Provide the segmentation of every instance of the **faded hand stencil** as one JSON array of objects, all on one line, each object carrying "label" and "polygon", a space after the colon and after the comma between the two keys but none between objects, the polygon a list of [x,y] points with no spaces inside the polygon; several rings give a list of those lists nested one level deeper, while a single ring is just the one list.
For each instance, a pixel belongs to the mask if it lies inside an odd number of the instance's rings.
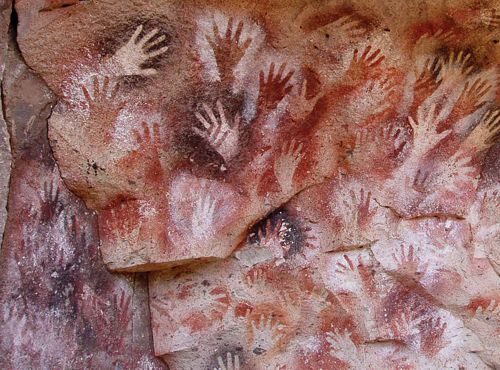
[{"label": "faded hand stencil", "polygon": [[[52,42],[61,41],[60,55],[44,55],[32,51],[36,42],[21,26],[20,41],[28,62],[46,81],[59,98],[48,122],[48,135],[64,184],[98,215],[101,257],[108,268],[115,271],[149,271],[149,301],[155,354],[163,358],[172,369],[486,369],[500,366],[500,265],[499,190],[500,120],[498,74],[499,8],[492,2],[433,2],[351,1],[296,1],[291,3],[275,2],[158,2],[153,5],[140,1],[131,8],[126,3],[90,1],[63,8],[45,5],[45,13],[60,12],[81,23],[91,16],[101,20],[122,9],[127,17],[105,21],[96,36],[68,35],[75,45],[52,34]],[[45,182],[39,209],[41,223],[69,217],[60,207],[60,192],[54,182]],[[129,330],[129,300],[117,288],[113,304],[118,312],[124,311],[121,330]],[[2,313],[17,334],[23,331],[27,320],[15,307]],[[19,275],[30,275],[30,264],[19,264]],[[59,73],[47,72],[51,64],[64,66]],[[22,244],[28,249],[34,244],[27,236]],[[20,1],[20,14],[27,9]]]}]

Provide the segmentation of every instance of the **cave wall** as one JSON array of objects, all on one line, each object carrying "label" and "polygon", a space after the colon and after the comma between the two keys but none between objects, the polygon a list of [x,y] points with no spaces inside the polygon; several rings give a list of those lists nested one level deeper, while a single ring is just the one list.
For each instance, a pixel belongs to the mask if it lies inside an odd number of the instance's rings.
[{"label": "cave wall", "polygon": [[2,111],[0,115],[0,306],[0,367],[7,369],[36,368],[133,369],[492,369],[500,366],[500,148],[499,69],[500,7],[493,1],[393,1],[389,0],[291,1],[0,0],[0,66]]}]

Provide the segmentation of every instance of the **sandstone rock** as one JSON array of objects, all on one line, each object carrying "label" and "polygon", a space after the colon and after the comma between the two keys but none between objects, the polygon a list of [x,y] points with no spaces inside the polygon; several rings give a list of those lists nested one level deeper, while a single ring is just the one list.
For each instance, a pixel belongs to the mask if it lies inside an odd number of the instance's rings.
[{"label": "sandstone rock", "polygon": [[[166,366],[152,357],[146,302],[149,298],[154,353],[174,369],[487,369],[500,367],[500,251],[500,206],[499,11],[494,1],[407,2],[384,0],[258,2],[254,1],[135,1],[22,0],[15,2],[19,20],[16,39],[30,71],[13,52],[3,82],[5,114],[10,127],[14,169],[10,188],[9,215],[1,258],[0,301],[7,328],[0,347],[6,367],[60,367],[64,361],[77,368],[160,368]],[[103,267],[116,271],[150,271],[146,288],[146,275],[110,275]],[[47,337],[47,346],[34,339],[42,331]]]},{"label": "sandstone rock", "polygon": [[[272,368],[382,368],[412,365],[416,368],[485,368],[498,362],[498,323],[499,279],[488,259],[473,248],[470,224],[467,220],[438,217],[408,219],[379,217],[380,208],[374,207],[374,218],[386,222],[357,224],[355,219],[349,224],[333,223],[337,215],[331,211],[340,203],[345,215],[350,215],[343,202],[317,202],[326,196],[323,185],[302,193],[281,211],[274,214],[251,230],[246,243],[225,261],[155,273],[150,280],[150,303],[156,354],[163,355],[171,366],[181,369],[200,368],[213,368],[237,359],[243,368],[267,369]],[[350,190],[343,181],[329,186],[329,195],[343,190],[349,198]],[[377,226],[387,232],[363,239],[365,230],[375,230]],[[366,192],[362,205],[371,212],[369,199]],[[349,231],[358,226],[356,236],[363,238],[352,240]],[[333,230],[339,239],[326,236]],[[357,206],[355,198],[346,204]],[[323,249],[328,241],[331,248]]]},{"label": "sandstone rock", "polygon": [[[498,321],[500,282],[498,274],[499,227],[498,178],[498,158],[490,160],[498,151],[499,114],[497,83],[488,77],[495,67],[485,61],[496,53],[490,48],[486,54],[460,52],[458,37],[466,28],[492,36],[495,14],[485,25],[470,12],[468,21],[447,30],[424,33],[424,23],[410,23],[405,31],[418,41],[415,45],[405,45],[402,38],[387,40],[381,36],[382,28],[372,30],[374,40],[392,49],[374,76],[362,75],[371,80],[354,109],[345,103],[335,106],[327,117],[342,120],[343,108],[350,112],[348,132],[336,143],[344,148],[337,171],[320,185],[310,186],[250,231],[247,239],[230,258],[223,261],[155,273],[150,281],[150,295],[155,352],[176,368],[224,368],[238,363],[242,368],[263,369],[346,368],[487,368],[499,365]],[[348,96],[344,86],[357,81],[348,68],[337,84],[338,100]],[[365,49],[364,56],[372,63],[378,63],[379,52]],[[445,57],[436,53],[443,47],[449,49]],[[355,49],[353,66],[362,50]],[[318,42],[319,36],[313,30],[311,38]],[[382,83],[378,74],[386,75]]]},{"label": "sandstone rock", "polygon": [[8,216],[0,259],[1,272],[0,279],[0,369],[87,368],[161,369],[167,367],[152,354],[149,318],[147,304],[147,275],[113,276],[106,270],[99,254],[96,216],[86,209],[83,203],[66,189],[51,153],[47,138],[47,120],[54,102],[54,96],[42,81],[24,64],[13,40],[11,39],[2,87],[6,117],[11,126],[13,162],[8,209]]},{"label": "sandstone rock", "polygon": [[[0,249],[3,238],[3,233],[7,215],[7,209],[6,209],[8,194],[8,187],[10,176],[11,163],[10,140],[10,136],[8,131],[7,124],[3,116],[3,109],[0,113]],[[11,8],[11,1],[0,1],[0,9],[1,13],[0,22],[0,84],[2,84],[8,38],[8,31],[10,22]],[[2,103],[2,98],[0,95],[0,106]]]},{"label": "sandstone rock", "polygon": [[[203,18],[193,19],[186,8],[165,9],[167,17],[176,17],[177,28],[168,22],[160,22],[161,14],[148,14],[152,10],[144,3],[141,9],[151,21],[135,22],[125,20],[106,28],[94,38],[77,30],[70,53],[42,53],[39,46],[28,47],[35,32],[20,33],[20,41],[28,60],[60,95],[60,100],[50,119],[49,137],[64,179],[69,188],[84,199],[90,208],[99,211],[103,258],[108,267],[115,270],[151,270],[200,259],[223,258],[229,255],[243,238],[248,227],[279,206],[300,190],[333,174],[339,160],[338,146],[344,134],[332,135],[341,122],[331,122],[324,110],[329,101],[319,91],[317,74],[301,63],[302,58],[292,40],[284,40],[291,48],[289,52],[277,53],[269,42],[265,42],[266,31],[259,24],[241,13],[238,19],[222,16],[213,21]],[[89,3],[56,9],[67,16],[53,19],[63,29],[68,22],[80,24],[91,14],[96,14],[91,27],[115,15],[116,8]],[[67,56],[74,53],[73,67],[56,76],[44,72],[50,64],[68,65]],[[43,27],[44,38],[53,45],[61,34]],[[46,12],[41,12],[31,19],[34,28],[45,23]],[[136,18],[137,8],[129,7],[123,18]],[[294,85],[303,86],[297,95],[290,94]]]}]

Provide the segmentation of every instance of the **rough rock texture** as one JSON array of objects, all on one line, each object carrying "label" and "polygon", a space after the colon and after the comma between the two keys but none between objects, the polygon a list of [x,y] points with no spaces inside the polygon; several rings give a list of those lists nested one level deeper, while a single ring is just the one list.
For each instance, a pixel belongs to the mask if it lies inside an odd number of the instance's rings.
[{"label": "rough rock texture", "polygon": [[[58,9],[65,17],[59,17],[37,32],[38,24],[45,24],[43,11],[30,20],[29,26],[21,27],[19,41],[27,59],[61,98],[50,119],[49,137],[63,177],[71,190],[82,197],[90,208],[98,211],[104,262],[113,270],[150,270],[202,258],[227,257],[244,238],[247,228],[291,198],[293,194],[332,175],[339,159],[338,146],[341,137],[331,139],[322,124],[302,125],[296,123],[306,115],[300,109],[291,117],[286,109],[294,81],[308,70],[301,71],[296,50],[273,58],[273,46],[264,41],[265,33],[261,26],[251,22],[235,21],[232,39],[215,38],[209,42],[217,43],[217,55],[195,51],[200,48],[210,51],[205,33],[213,31],[210,19],[193,19],[191,10],[200,13],[199,5],[185,3],[183,7],[133,7],[126,2],[95,4],[90,3]],[[103,29],[91,41],[80,31],[65,36],[50,29],[68,28],[70,23]],[[40,37],[59,48],[51,54],[40,49]],[[21,2],[18,9],[21,15],[34,7]],[[267,64],[260,77],[255,71],[264,60]],[[57,75],[48,65],[61,65]],[[310,82],[309,95],[319,87]],[[318,91],[308,104],[320,99]],[[173,22],[161,22],[162,17],[173,18]],[[123,9],[117,20],[117,6]]]},{"label": "rough rock texture", "polygon": [[164,369],[165,364],[153,356],[149,319],[147,278],[144,274],[112,275],[105,268],[98,250],[98,232],[96,216],[85,208],[82,201],[69,192],[64,185],[52,156],[47,137],[47,121],[56,99],[42,80],[25,65],[12,38],[9,47],[5,48],[6,64],[2,86],[5,117],[11,134],[13,163],[8,204],[8,216],[0,259],[0,369]]},{"label": "rough rock texture", "polygon": [[314,1],[18,0],[2,87],[4,110],[11,138],[13,161],[7,223],[0,263],[0,299],[5,325],[1,351],[6,367],[59,367],[67,362],[71,368],[163,368],[225,370],[250,369],[487,369],[500,367],[500,116],[499,70],[500,8],[494,1],[394,1],[388,0]]},{"label": "rough rock texture", "polygon": [[[10,141],[10,137],[6,123],[3,114],[3,108],[0,112],[0,240],[2,240],[4,228],[7,216],[7,209],[6,209],[8,193],[8,187],[10,176],[11,160]],[[8,31],[10,22],[11,6],[11,1],[5,0],[1,0],[0,5],[0,86],[2,86],[8,39]],[[3,97],[1,93],[2,89],[0,89],[0,105],[3,107],[2,101]]]}]

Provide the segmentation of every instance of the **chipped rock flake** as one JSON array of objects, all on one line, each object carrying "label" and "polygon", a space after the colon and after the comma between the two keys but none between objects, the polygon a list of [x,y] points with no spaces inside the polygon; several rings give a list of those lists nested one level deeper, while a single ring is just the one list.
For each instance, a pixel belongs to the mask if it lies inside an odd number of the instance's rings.
[{"label": "chipped rock flake", "polygon": [[[17,42],[29,69],[17,57],[5,66],[2,97],[14,164],[10,186],[9,211],[3,246],[0,300],[5,327],[1,342],[1,367],[57,367],[66,360],[77,368],[158,368],[230,370],[243,369],[484,369],[500,367],[500,201],[498,49],[500,10],[494,1],[402,2],[387,0],[265,2],[210,2],[37,0],[16,2]],[[109,274],[104,268],[130,274]],[[45,347],[38,339],[43,332]]]}]

